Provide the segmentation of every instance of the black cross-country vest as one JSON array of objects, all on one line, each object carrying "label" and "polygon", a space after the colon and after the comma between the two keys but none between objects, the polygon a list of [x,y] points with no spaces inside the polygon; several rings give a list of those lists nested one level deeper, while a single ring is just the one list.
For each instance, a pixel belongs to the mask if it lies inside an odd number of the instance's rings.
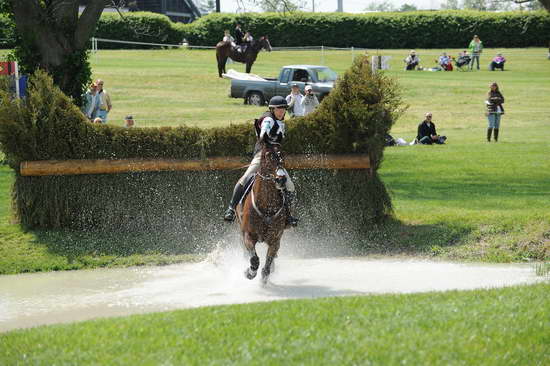
[{"label": "black cross-country vest", "polygon": [[261,143],[260,139],[261,127],[263,121],[266,117],[270,117],[276,122],[271,129],[264,138],[264,141],[271,144],[281,144],[284,137],[282,133],[280,133],[280,127],[274,115],[270,111],[266,111],[259,119],[255,119],[255,123],[254,123],[257,140],[254,151],[254,154],[261,150]]}]

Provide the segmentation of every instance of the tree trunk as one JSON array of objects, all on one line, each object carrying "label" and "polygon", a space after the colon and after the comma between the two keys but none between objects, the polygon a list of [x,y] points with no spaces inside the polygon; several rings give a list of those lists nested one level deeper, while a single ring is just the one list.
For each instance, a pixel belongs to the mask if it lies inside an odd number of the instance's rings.
[{"label": "tree trunk", "polygon": [[68,95],[80,104],[82,94],[91,74],[87,60],[87,43],[108,0],[89,0],[84,12],[79,16],[79,0],[52,0],[44,2],[37,0],[10,0],[11,7],[18,34],[21,40],[16,51],[16,55],[21,65],[23,72],[31,73],[38,68],[44,69],[53,76],[55,83]]}]

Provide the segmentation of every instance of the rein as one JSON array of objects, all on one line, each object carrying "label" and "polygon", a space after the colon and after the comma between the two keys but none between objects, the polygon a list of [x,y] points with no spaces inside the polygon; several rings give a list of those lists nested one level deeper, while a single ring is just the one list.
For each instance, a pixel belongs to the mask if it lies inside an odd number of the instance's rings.
[{"label": "rein", "polygon": [[273,215],[271,216],[267,216],[262,213],[257,206],[254,194],[254,189],[251,190],[251,195],[252,205],[257,214],[266,222],[266,224],[270,225],[273,220],[279,216],[282,212],[284,208],[285,204],[285,197],[283,194],[282,197],[283,201],[281,206],[277,212]]}]

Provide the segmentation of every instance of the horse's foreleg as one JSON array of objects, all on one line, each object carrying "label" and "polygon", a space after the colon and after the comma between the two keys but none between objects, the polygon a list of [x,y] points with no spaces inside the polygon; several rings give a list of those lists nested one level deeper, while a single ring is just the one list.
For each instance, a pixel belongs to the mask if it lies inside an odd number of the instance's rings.
[{"label": "horse's foreleg", "polygon": [[228,57],[225,57],[222,61],[222,69],[223,73],[226,73],[226,64],[228,60]]},{"label": "horse's foreleg", "polygon": [[260,262],[260,261],[255,249],[255,246],[257,242],[257,239],[253,237],[248,233],[244,232],[244,243],[246,250],[249,255],[250,265],[245,271],[245,275],[247,279],[251,280],[256,277]]},{"label": "horse's foreleg", "polygon": [[273,272],[274,268],[274,261],[280,246],[280,238],[274,242],[269,244],[268,253],[267,251],[266,261],[263,268],[262,269],[262,281],[265,285],[266,284],[271,273]]}]

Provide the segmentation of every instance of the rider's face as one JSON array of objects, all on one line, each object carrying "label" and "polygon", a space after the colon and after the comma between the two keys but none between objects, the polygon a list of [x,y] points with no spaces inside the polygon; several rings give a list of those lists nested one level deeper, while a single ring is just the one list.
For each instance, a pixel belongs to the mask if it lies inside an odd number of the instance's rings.
[{"label": "rider's face", "polygon": [[279,120],[282,120],[284,117],[286,112],[286,108],[282,107],[276,107],[278,108],[274,108],[274,113],[275,117]]}]

